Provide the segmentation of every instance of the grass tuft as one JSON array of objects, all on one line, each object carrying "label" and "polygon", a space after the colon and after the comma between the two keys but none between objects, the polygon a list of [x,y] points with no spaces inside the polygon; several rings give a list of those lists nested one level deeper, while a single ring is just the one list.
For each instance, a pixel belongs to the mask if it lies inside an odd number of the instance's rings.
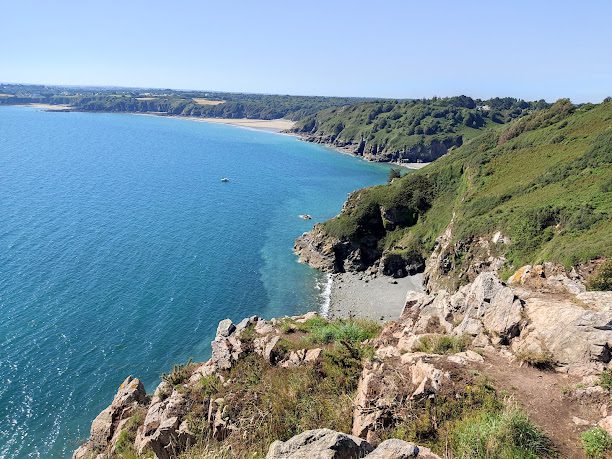
[{"label": "grass tuft", "polygon": [[612,437],[602,427],[596,427],[582,433],[581,438],[583,449],[587,457],[597,459],[602,459],[608,456],[606,454],[612,452]]}]

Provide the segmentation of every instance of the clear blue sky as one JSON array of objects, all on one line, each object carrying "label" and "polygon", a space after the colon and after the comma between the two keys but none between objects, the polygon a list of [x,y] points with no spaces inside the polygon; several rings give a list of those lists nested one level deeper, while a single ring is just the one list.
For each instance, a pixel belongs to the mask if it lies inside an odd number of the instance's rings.
[{"label": "clear blue sky", "polygon": [[465,94],[476,97],[509,95],[529,99],[569,97],[575,102],[598,101],[612,94],[612,0],[571,1],[559,0],[445,0],[349,1],[319,0],[285,1],[107,0],[89,1],[43,0],[0,0],[0,81],[81,85],[108,85],[297,94],[403,97],[421,97]]}]

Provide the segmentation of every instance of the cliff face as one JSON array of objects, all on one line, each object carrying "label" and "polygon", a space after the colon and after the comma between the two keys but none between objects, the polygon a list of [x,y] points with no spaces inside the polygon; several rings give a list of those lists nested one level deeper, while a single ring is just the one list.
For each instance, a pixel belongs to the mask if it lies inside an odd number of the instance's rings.
[{"label": "cliff face", "polygon": [[451,138],[440,140],[433,140],[429,143],[399,148],[389,145],[381,145],[362,139],[357,142],[346,140],[334,135],[300,133],[301,138],[306,141],[324,145],[339,149],[347,153],[362,157],[368,161],[377,162],[430,162],[439,158],[448,152],[451,147],[459,147],[463,142],[462,138],[454,136]]},{"label": "cliff face", "polygon": [[[550,387],[541,387],[542,394],[559,404],[559,387],[580,382],[562,402],[567,418],[542,419],[544,431],[567,457],[580,457],[577,431],[568,436],[562,428],[579,415],[608,426],[609,398],[597,383],[602,372],[612,370],[612,296],[610,292],[586,292],[582,284],[551,265],[523,267],[512,276],[510,284],[506,285],[493,273],[483,273],[453,294],[443,290],[429,294],[409,292],[401,318],[387,323],[381,331],[366,323],[350,321],[330,322],[313,313],[268,321],[253,316],[235,324],[228,320],[220,322],[212,347],[212,357],[207,362],[176,367],[149,397],[138,380],[128,376],[110,405],[93,421],[90,439],[74,454],[75,459],[117,457],[129,451],[136,455],[152,454],[159,459],[177,458],[186,450],[197,456],[198,452],[225,451],[226,457],[247,457],[258,452],[271,459],[307,457],[351,457],[351,453],[373,458],[436,457],[431,451],[399,439],[383,441],[406,429],[416,429],[417,435],[439,449],[445,447],[432,439],[489,405],[505,410],[494,389],[479,382],[477,375],[494,378],[501,384],[514,379],[517,373],[526,373],[525,382],[538,381],[538,367],[557,370],[548,376]],[[518,388],[515,397],[527,400],[533,387]],[[431,408],[437,411],[437,418],[429,418]],[[520,369],[519,363],[531,365],[532,369]],[[280,435],[280,442],[269,436]],[[559,406],[549,408],[557,413]]]}]

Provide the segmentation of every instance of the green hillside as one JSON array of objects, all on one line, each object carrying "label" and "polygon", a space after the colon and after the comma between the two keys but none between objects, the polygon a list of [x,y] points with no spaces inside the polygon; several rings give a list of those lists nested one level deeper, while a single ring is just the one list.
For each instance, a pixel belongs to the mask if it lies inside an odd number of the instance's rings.
[{"label": "green hillside", "polygon": [[492,245],[495,255],[505,255],[507,270],[529,263],[547,260],[570,266],[600,257],[611,257],[612,247],[612,100],[598,105],[573,106],[568,100],[560,100],[551,107],[515,121],[501,130],[488,130],[425,168],[395,180],[391,184],[362,190],[352,195],[343,212],[337,217],[323,224],[318,230],[357,247],[364,253],[375,253],[410,264],[422,262],[432,251],[436,240],[452,222],[452,241],[455,247],[447,270],[458,275],[467,264],[476,257],[479,245],[474,243],[481,237],[489,239],[498,230],[511,241]]},{"label": "green hillside", "polygon": [[475,100],[466,96],[459,97],[396,101],[369,101],[342,107],[334,107],[324,110],[300,120],[295,126],[294,131],[306,136],[310,140],[347,148],[354,153],[375,161],[431,161],[445,154],[450,148],[460,146],[466,141],[480,134],[489,127],[501,125],[535,110],[549,106],[544,101],[530,102],[512,98],[498,98],[487,100]]}]

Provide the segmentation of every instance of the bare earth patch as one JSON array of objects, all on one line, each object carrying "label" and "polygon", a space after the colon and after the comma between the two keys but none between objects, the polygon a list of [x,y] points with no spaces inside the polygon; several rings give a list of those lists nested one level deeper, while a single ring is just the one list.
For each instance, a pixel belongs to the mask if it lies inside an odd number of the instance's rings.
[{"label": "bare earth patch", "polygon": [[219,105],[225,103],[225,101],[223,100],[213,100],[201,98],[193,98],[193,101],[200,105]]},{"label": "bare earth patch", "polygon": [[590,429],[589,425],[583,426],[575,424],[572,419],[575,417],[588,422],[594,426],[601,417],[600,405],[594,401],[576,399],[566,393],[568,388],[573,387],[580,382],[580,378],[552,371],[544,371],[525,365],[510,361],[506,358],[496,353],[486,353],[485,363],[478,365],[478,369],[489,379],[498,390],[502,390],[512,395],[534,423],[542,428],[558,450],[560,457],[569,458],[581,458],[585,457],[580,445],[580,434],[584,431]]}]

